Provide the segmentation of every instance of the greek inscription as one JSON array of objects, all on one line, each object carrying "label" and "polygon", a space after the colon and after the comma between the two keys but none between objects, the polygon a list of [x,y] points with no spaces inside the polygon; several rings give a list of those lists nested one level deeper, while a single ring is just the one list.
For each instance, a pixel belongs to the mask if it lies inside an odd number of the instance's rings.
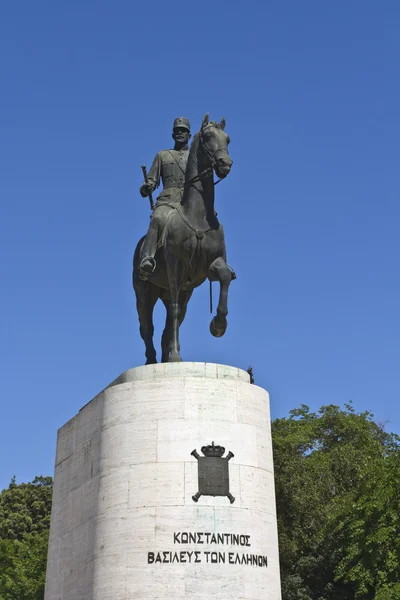
[{"label": "greek inscription", "polygon": [[[242,552],[228,552],[216,550],[206,550],[202,551],[190,549],[178,551],[166,550],[155,552],[147,552],[147,564],[171,564],[175,563],[184,564],[204,563],[209,564],[220,564],[243,565],[258,567],[268,567],[268,557],[261,554]],[[250,535],[227,533],[197,532],[173,532],[173,543],[177,545],[200,544],[247,547],[251,547]]]},{"label": "greek inscription", "polygon": [[245,546],[250,547],[250,536],[242,534],[222,533],[217,534],[210,532],[175,532],[173,535],[174,544],[214,544],[238,546]]}]

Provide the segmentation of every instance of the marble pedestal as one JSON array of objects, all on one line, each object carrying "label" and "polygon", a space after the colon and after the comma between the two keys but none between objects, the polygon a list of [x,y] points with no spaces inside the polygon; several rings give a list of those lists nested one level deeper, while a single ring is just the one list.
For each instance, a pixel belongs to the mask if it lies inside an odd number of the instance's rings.
[{"label": "marble pedestal", "polygon": [[[215,364],[182,362],[138,367],[125,372],[60,429],[58,435],[45,600],[264,600],[281,600],[269,404],[269,397],[265,390],[249,383],[248,373],[239,369]],[[224,458],[207,462],[200,449],[213,443],[225,447]],[[222,477],[232,497],[203,495],[194,501],[200,486],[210,493],[223,491]],[[230,451],[235,456],[222,464]],[[202,462],[191,454],[195,449]],[[199,483],[199,471],[204,477]]]}]

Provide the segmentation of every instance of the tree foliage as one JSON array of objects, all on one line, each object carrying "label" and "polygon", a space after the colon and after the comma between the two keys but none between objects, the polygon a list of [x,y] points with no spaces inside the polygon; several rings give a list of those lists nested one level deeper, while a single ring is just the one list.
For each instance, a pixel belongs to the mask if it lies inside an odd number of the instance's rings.
[{"label": "tree foliage", "polygon": [[368,411],[357,415],[349,404],[344,411],[333,405],[322,407],[318,413],[312,413],[305,405],[291,412],[289,418],[277,419],[272,424],[283,600],[394,600],[400,597],[400,509],[400,458],[399,437],[386,433]]},{"label": "tree foliage", "polygon": [[18,540],[21,541],[27,534],[34,533],[40,533],[48,530],[50,523],[50,516],[52,496],[52,477],[39,477],[35,478],[32,482],[28,483],[16,484],[15,478],[12,479],[8,489],[4,490],[0,495],[0,539]]},{"label": "tree foliage", "polygon": [[52,477],[37,477],[31,483],[17,485],[14,477],[8,489],[4,490],[0,495],[0,600],[43,600],[44,594],[45,576],[52,493]]}]

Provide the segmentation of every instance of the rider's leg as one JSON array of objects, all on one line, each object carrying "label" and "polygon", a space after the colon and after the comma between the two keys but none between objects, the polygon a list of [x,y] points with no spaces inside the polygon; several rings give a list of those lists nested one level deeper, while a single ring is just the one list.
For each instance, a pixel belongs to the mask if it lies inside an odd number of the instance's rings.
[{"label": "rider's leg", "polygon": [[158,233],[158,220],[155,214],[154,214],[151,219],[150,225],[142,246],[141,251],[140,276],[141,280],[146,280],[151,273],[155,270],[156,262],[154,257],[157,249]]}]

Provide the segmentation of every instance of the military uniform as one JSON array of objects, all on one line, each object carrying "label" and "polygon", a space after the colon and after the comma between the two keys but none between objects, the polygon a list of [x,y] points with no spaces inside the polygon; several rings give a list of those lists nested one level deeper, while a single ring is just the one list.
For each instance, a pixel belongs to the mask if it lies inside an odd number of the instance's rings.
[{"label": "military uniform", "polygon": [[155,188],[159,187],[161,178],[163,183],[163,189],[157,199],[156,208],[168,204],[174,205],[180,202],[183,196],[186,169],[189,150],[183,150],[179,151],[173,150],[163,150],[158,153],[155,158],[148,174],[148,181],[153,184]]},{"label": "military uniform", "polygon": [[[141,256],[142,264],[149,260],[153,261],[153,271],[155,267],[154,255],[156,251],[159,235],[166,221],[167,217],[175,205],[181,202],[183,196],[185,180],[185,175],[189,152],[188,148],[181,150],[163,150],[158,153],[155,158],[148,174],[148,183],[152,185],[153,189],[159,187],[161,179],[163,184],[163,189],[157,198],[155,209],[152,214],[149,228],[141,250]],[[190,131],[190,124],[188,120],[184,118],[177,118],[174,123],[174,128],[179,127],[183,127]],[[142,273],[142,278],[146,278],[146,273]]]}]

